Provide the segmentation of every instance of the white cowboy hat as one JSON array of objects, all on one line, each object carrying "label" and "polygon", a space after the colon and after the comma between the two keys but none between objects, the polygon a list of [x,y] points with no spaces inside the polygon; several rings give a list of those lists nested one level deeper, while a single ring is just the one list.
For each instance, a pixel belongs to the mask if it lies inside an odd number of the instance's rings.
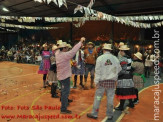
[{"label": "white cowboy hat", "polygon": [[46,43],[42,45],[44,46],[42,47],[47,47],[47,43]]},{"label": "white cowboy hat", "polygon": [[67,43],[65,42],[63,42],[59,44],[58,48],[62,48],[67,47]]},{"label": "white cowboy hat", "polygon": [[133,55],[135,56],[139,59],[142,60],[142,54],[139,52],[138,52],[135,54]]},{"label": "white cowboy hat", "polygon": [[58,45],[62,43],[62,40],[58,40],[57,42],[57,46]]},{"label": "white cowboy hat", "polygon": [[102,49],[111,50],[112,50],[111,46],[113,45],[105,43]]},{"label": "white cowboy hat", "polygon": [[68,49],[69,48],[71,48],[73,47],[69,44],[67,44]]},{"label": "white cowboy hat", "polygon": [[121,50],[129,50],[131,49],[126,46],[128,45],[123,45],[118,49]]},{"label": "white cowboy hat", "polygon": [[55,45],[53,45],[52,48],[53,51],[59,48]]},{"label": "white cowboy hat", "polygon": [[121,42],[119,43],[119,47],[123,46],[124,44],[125,43]]}]

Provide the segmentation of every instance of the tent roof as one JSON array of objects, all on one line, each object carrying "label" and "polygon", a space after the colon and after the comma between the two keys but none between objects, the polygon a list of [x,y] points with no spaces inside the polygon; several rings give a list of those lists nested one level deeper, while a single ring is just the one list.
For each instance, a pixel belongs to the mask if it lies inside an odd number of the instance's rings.
[{"label": "tent roof", "polygon": [[[78,11],[78,13],[74,15],[73,13],[74,9],[77,5],[73,3],[76,3],[80,5],[86,6],[89,4],[90,0],[65,0],[67,1],[68,9],[64,6],[63,6],[60,8],[53,3],[52,2],[48,5],[44,3],[35,2],[34,0],[0,0],[0,15],[9,16],[28,16],[39,17],[37,16],[44,17],[67,17],[82,16]],[[96,10],[109,14],[117,16],[136,15],[140,15],[159,14],[163,14],[163,0],[96,0],[94,6],[93,4],[93,9]],[[1,9],[4,7],[5,7],[11,11],[7,12],[6,12]]]}]

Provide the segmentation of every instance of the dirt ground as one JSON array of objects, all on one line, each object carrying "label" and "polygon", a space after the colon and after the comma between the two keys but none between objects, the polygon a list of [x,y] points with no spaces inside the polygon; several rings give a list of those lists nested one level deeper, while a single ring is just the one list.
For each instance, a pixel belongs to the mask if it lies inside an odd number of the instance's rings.
[{"label": "dirt ground", "polygon": [[[13,122],[39,122],[37,121],[44,122],[67,122],[71,121],[82,122],[99,122],[103,120],[106,116],[106,98],[105,94],[102,100],[99,111],[99,116],[97,120],[87,119],[86,114],[92,110],[92,106],[94,98],[95,89],[83,90],[78,87],[77,89],[71,89],[70,96],[69,98],[74,100],[67,109],[72,110],[72,115],[64,115],[60,114],[60,102],[59,98],[51,98],[50,88],[42,89],[42,75],[37,75],[37,71],[39,67],[37,65],[23,64],[19,64],[11,62],[0,62],[0,122],[4,122],[8,121]],[[121,121],[124,122],[148,122],[145,120],[152,120],[153,110],[153,97],[152,86],[150,88],[144,91],[140,95],[140,104],[134,109],[129,109],[129,113],[124,116]],[[114,99],[114,107],[120,102],[116,99]],[[160,101],[160,111],[163,110],[163,103]],[[163,112],[160,112],[160,116],[163,121]],[[160,85],[162,90],[163,89],[163,85]],[[89,78],[88,82],[91,80]],[[58,90],[59,96],[60,94]],[[78,83],[79,85],[79,80]],[[163,102],[162,98],[161,99]]]}]

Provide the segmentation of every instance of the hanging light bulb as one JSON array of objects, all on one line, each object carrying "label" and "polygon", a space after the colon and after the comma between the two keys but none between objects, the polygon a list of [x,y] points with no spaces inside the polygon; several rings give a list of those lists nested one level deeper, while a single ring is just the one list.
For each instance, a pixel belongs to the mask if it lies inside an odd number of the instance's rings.
[{"label": "hanging light bulb", "polygon": [[7,8],[3,7],[2,10],[6,12],[10,12],[9,11]]}]

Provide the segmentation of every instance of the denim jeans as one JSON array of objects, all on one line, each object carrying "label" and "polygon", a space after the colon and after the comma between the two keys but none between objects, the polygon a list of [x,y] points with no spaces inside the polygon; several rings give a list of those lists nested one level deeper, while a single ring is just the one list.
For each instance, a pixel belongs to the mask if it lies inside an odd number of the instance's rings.
[{"label": "denim jeans", "polygon": [[70,91],[70,77],[69,77],[65,79],[60,81],[61,85],[61,111],[63,111],[67,110],[68,103],[68,99]]},{"label": "denim jeans", "polygon": [[100,87],[98,86],[96,90],[95,97],[94,96],[94,101],[92,113],[93,116],[98,117],[99,108],[101,100],[105,91],[106,91],[107,99],[107,109],[106,114],[108,117],[112,117],[113,115],[113,101],[115,93],[114,88],[106,88]]},{"label": "denim jeans", "polygon": [[91,64],[86,64],[85,69],[85,78],[89,77],[88,76],[89,71],[92,79],[93,78],[94,78],[95,69],[95,65]]},{"label": "denim jeans", "polygon": [[147,66],[145,66],[145,77],[150,77],[151,67]]}]

